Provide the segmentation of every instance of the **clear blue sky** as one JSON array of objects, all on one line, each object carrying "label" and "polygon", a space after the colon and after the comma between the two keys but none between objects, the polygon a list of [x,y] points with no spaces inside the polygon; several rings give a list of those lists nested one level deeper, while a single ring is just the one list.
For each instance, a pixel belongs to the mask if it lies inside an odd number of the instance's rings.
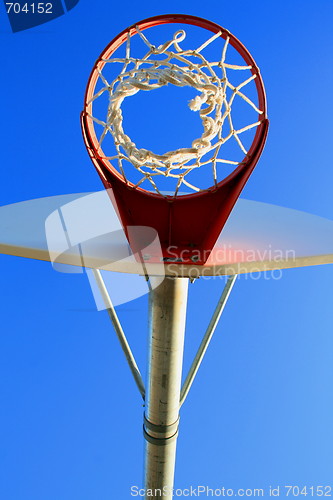
[{"label": "clear blue sky", "polygon": [[[331,154],[332,134],[332,2],[327,0],[282,2],[252,1],[224,2],[170,1],[164,6],[150,0],[143,2],[82,1],[67,14],[37,28],[12,34],[3,5],[0,11],[2,126],[0,205],[46,196],[97,190],[102,186],[91,164],[82,141],[79,118],[85,86],[92,64],[106,44],[122,29],[145,17],[169,12],[184,13],[205,17],[229,29],[250,49],[260,67],[266,87],[271,127],[265,151],[242,196],[251,199],[289,207],[333,219]],[[105,312],[96,311],[86,276],[56,273],[48,263],[0,255],[1,285],[0,386],[1,407],[0,422],[0,498],[4,500],[85,500],[130,499],[129,485],[141,485],[143,465],[142,404]],[[216,488],[264,488],[288,485],[333,485],[333,392],[332,266],[285,270],[281,280],[238,280],[204,363],[182,411],[175,486],[180,488],[200,484]],[[186,367],[188,365],[224,284],[217,279],[191,284],[186,343]],[[118,307],[118,311],[143,371],[146,361],[146,297]]]}]

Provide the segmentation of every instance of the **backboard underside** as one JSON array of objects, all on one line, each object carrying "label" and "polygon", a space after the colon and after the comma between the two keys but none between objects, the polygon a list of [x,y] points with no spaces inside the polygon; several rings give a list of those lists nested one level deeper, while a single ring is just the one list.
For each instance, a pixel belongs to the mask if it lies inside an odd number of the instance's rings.
[{"label": "backboard underside", "polygon": [[135,274],[156,275],[167,275],[182,277],[191,277],[241,274],[333,263],[333,221],[299,211],[264,203],[242,199],[238,200],[212,252],[204,265],[188,264],[184,265],[179,259],[163,262],[157,234],[145,227],[130,228],[128,235],[131,236],[131,231],[142,234],[143,247],[133,252],[106,191],[92,193],[71,194],[49,197],[21,202],[1,207],[0,238],[0,253],[13,255],[61,264]]}]

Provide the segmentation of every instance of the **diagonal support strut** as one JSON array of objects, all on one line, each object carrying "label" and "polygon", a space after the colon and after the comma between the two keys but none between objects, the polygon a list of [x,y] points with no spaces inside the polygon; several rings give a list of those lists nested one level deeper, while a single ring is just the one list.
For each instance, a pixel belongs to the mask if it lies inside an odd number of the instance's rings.
[{"label": "diagonal support strut", "polygon": [[184,403],[205,354],[211,340],[220,318],[228,299],[236,279],[238,275],[234,275],[229,277],[216,307],[210,322],[196,354],[182,388],[180,398],[180,407]]},{"label": "diagonal support strut", "polygon": [[108,313],[126,358],[130,369],[132,373],[137,386],[142,396],[143,400],[145,400],[145,389],[143,381],[141,374],[134,357],[123,330],[116,312],[101,274],[98,269],[92,269],[96,282],[101,294]]}]

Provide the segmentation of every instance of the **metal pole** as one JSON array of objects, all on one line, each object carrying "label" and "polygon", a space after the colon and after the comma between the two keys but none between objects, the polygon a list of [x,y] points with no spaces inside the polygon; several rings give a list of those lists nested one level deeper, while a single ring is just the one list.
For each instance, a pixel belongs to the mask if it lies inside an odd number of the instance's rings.
[{"label": "metal pole", "polygon": [[166,277],[162,283],[157,287],[152,286],[149,298],[149,344],[148,377],[146,389],[146,407],[144,419],[144,435],[146,440],[145,463],[145,487],[147,500],[160,499],[170,500],[173,498],[172,491],[173,486],[176,451],[176,443],[178,431],[179,410],[185,327],[188,284],[188,278],[174,278]]}]

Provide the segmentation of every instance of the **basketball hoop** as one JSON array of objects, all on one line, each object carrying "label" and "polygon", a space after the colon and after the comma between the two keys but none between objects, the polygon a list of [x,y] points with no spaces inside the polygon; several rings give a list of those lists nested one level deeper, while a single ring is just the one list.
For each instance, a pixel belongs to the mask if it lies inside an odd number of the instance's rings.
[{"label": "basketball hoop", "polygon": [[[259,70],[250,54],[237,38],[216,24],[194,16],[178,15],[164,15],[150,18],[133,25],[114,38],[96,61],[88,82],[81,119],[84,139],[90,156],[106,188],[112,189],[115,203],[125,231],[128,226],[145,225],[154,228],[159,234],[164,260],[185,263],[205,263],[240,193],[257,162],[263,149],[268,129],[265,92]],[[160,154],[140,147],[124,132],[122,106],[125,99],[141,91],[153,91],[167,85],[182,87],[189,86],[196,90],[197,96],[188,104],[191,110],[199,114],[203,129],[201,137],[194,138],[191,145]],[[150,34],[143,33],[146,29],[175,23],[189,26],[188,30],[177,29],[157,47],[150,40]],[[235,125],[235,108],[240,100],[253,114],[246,123],[239,127]],[[191,40],[187,36],[193,27],[205,35],[199,46],[187,47]],[[106,95],[108,100],[102,117],[95,109]],[[233,158],[224,154],[232,142],[238,149]],[[231,49],[240,59],[240,63],[227,60]],[[233,73],[246,74],[238,84],[233,82]],[[252,133],[250,145],[246,146],[242,138],[248,133]],[[246,90],[251,84],[254,97],[246,95]],[[233,169],[224,176],[222,169],[226,166]],[[112,137],[113,150],[105,143]],[[116,67],[121,69],[113,75],[111,69]]]}]

